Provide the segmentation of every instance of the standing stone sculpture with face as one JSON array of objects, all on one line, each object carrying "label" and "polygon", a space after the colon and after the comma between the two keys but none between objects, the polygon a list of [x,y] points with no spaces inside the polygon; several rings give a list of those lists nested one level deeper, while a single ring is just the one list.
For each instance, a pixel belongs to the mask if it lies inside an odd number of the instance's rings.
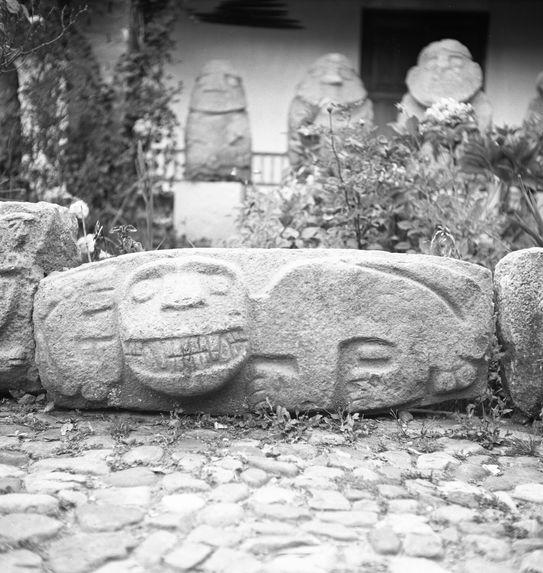
[{"label": "standing stone sculpture with face", "polygon": [[468,103],[473,106],[481,129],[486,129],[491,125],[492,111],[489,100],[482,90],[483,82],[482,70],[479,64],[473,61],[470,51],[461,43],[452,39],[445,39],[430,44],[423,49],[419,55],[417,64],[408,71],[406,82],[409,92],[405,94],[400,104],[401,110],[397,121],[401,127],[410,116],[422,118],[427,108],[445,98],[451,98],[459,102]]},{"label": "standing stone sculpture with face", "polygon": [[186,159],[185,168],[185,178],[192,181],[250,180],[251,150],[251,138],[246,99],[241,77],[228,61],[213,60],[206,65],[197,79],[191,97],[185,136]]},{"label": "standing stone sculpture with face", "polygon": [[525,124],[531,124],[538,132],[543,133],[543,72],[541,72],[536,79],[537,96],[530,101],[525,118]]},{"label": "standing stone sculpture with face", "polygon": [[328,128],[330,124],[328,108],[332,103],[333,128],[338,129],[348,124],[361,121],[370,126],[373,120],[373,108],[361,79],[358,75],[349,59],[342,54],[330,53],[316,60],[297,87],[295,96],[290,106],[288,120],[288,138],[289,160],[293,167],[299,166],[308,150],[317,151],[323,144],[318,137],[302,135],[300,129],[313,126]]}]

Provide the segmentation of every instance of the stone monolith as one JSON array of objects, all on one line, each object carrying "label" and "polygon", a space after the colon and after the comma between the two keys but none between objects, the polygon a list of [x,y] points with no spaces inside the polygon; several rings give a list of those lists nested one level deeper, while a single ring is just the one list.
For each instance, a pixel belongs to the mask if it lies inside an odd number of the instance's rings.
[{"label": "stone monolith", "polygon": [[185,134],[185,179],[192,181],[251,181],[251,135],[245,94],[242,79],[230,62],[221,60],[212,60],[205,65],[197,79],[191,96]]},{"label": "stone monolith", "polygon": [[329,141],[326,137],[314,133],[315,128],[330,130],[330,112],[332,116],[332,129],[336,131],[348,125],[357,125],[361,121],[370,128],[373,121],[373,106],[362,81],[349,59],[342,54],[330,53],[321,57],[314,62],[296,88],[296,94],[290,105],[288,117],[288,141],[289,161],[294,168],[302,164],[309,152],[321,154]]},{"label": "stone monolith", "polygon": [[505,256],[497,265],[495,271],[495,284],[498,324],[498,335],[504,351],[502,362],[505,378],[506,388],[516,406],[530,416],[537,416],[543,408],[543,248],[530,248],[513,252]]},{"label": "stone monolith", "polygon": [[48,203],[0,202],[0,390],[35,390],[40,387],[34,360],[34,342],[32,321],[33,298],[39,282],[44,276],[56,270],[77,266],[79,258],[76,242],[77,220],[66,208]]},{"label": "stone monolith", "polygon": [[478,395],[485,387],[488,355],[493,329],[492,285],[490,272],[480,266],[439,257],[342,250],[185,249],[125,255],[45,278],[40,284],[34,311],[39,375],[56,404],[72,407],[119,407],[158,410],[182,409],[189,412],[240,413],[270,403],[301,410],[348,408],[359,411],[379,410]]},{"label": "stone monolith", "polygon": [[537,76],[536,85],[537,95],[530,102],[527,109],[524,121],[525,123],[530,125],[539,133],[543,133],[543,71]]},{"label": "stone monolith", "polygon": [[444,99],[452,99],[459,102],[471,104],[475,112],[480,129],[484,131],[490,127],[492,120],[492,108],[489,100],[483,90],[483,73],[480,65],[472,60],[472,56],[468,48],[456,40],[450,39],[446,39],[431,43],[420,52],[416,66],[412,67],[407,73],[406,82],[409,91],[403,97],[400,103],[400,111],[397,121],[399,127],[403,126],[409,117],[413,116],[422,119],[426,110],[435,103]]}]

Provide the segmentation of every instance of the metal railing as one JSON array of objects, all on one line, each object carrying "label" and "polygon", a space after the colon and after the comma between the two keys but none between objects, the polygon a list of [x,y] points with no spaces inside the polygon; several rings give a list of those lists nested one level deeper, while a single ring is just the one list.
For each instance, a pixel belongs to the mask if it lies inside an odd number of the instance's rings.
[{"label": "metal railing", "polygon": [[[276,186],[280,185],[285,175],[288,173],[289,167],[288,157],[285,153],[269,152],[254,152],[252,155],[251,171],[252,175],[252,183],[259,186]],[[183,148],[178,151],[178,163],[179,167],[176,180],[182,180],[185,157],[185,152]]]}]

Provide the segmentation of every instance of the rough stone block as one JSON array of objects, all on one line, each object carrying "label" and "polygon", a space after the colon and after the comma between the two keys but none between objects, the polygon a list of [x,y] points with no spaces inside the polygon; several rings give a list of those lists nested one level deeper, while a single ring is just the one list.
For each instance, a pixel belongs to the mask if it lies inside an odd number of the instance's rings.
[{"label": "rough stone block", "polygon": [[126,255],[49,276],[40,283],[34,310],[38,368],[43,383],[57,404],[72,407],[119,407],[165,410],[180,408],[190,412],[241,413],[269,402],[293,409],[309,410],[348,407],[354,410],[378,410],[403,405],[425,404],[478,394],[485,388],[488,356],[493,330],[492,280],[489,270],[464,262],[438,257],[341,250],[184,249]]},{"label": "rough stone block", "polygon": [[543,407],[543,248],[531,248],[510,253],[497,264],[495,271],[495,285],[498,323],[498,335],[504,351],[502,362],[504,370],[506,387],[515,405],[530,416],[537,416]]},{"label": "rough stone block", "polygon": [[78,251],[76,243],[77,220],[66,208],[48,203],[0,202],[0,391],[9,389],[34,390],[40,388],[34,358],[34,343],[32,323],[32,309],[34,293],[40,280],[50,272],[79,264]]}]

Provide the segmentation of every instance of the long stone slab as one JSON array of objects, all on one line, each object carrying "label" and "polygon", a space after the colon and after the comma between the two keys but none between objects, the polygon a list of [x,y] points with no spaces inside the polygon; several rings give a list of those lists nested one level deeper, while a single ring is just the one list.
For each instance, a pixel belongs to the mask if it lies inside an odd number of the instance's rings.
[{"label": "long stone slab", "polygon": [[34,316],[38,367],[43,384],[58,405],[72,407],[118,407],[160,410],[180,408],[190,412],[239,413],[270,403],[301,410],[347,408],[364,411],[385,409],[403,405],[420,405],[480,394],[486,385],[487,362],[493,330],[492,274],[478,265],[439,257],[344,250],[183,249],[138,253],[90,264],[44,278],[36,295]]},{"label": "long stone slab", "polygon": [[44,202],[35,203],[17,202],[0,202],[0,391],[11,390],[35,390],[40,387],[34,360],[34,342],[32,322],[33,297],[40,280],[49,272],[79,265],[78,249],[76,244],[77,220],[66,208]]},{"label": "long stone slab", "polygon": [[537,416],[543,408],[543,248],[531,248],[512,252],[499,261],[495,270],[495,284],[497,311],[497,332],[504,351],[502,359],[506,388],[516,406],[530,416]]}]

